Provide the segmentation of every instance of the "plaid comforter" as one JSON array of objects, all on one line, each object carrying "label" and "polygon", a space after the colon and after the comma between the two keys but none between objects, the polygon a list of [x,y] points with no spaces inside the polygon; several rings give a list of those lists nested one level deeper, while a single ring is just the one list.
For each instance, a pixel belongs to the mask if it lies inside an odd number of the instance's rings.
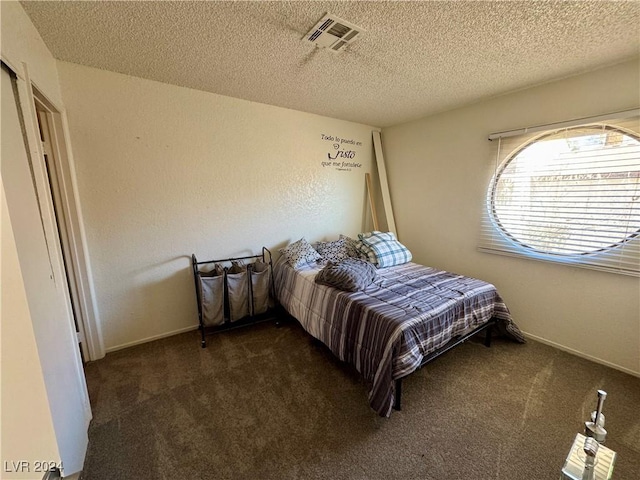
[{"label": "plaid comforter", "polygon": [[509,312],[493,285],[483,281],[427,267],[410,262],[402,265],[378,270],[377,280],[363,291],[347,292],[315,283],[314,279],[321,266],[306,266],[295,270],[280,258],[274,268],[276,293],[280,302],[292,316],[296,318],[307,332],[327,345],[338,358],[354,366],[370,385],[369,400],[371,407],[382,416],[389,416],[394,402],[395,380],[404,377],[418,368],[423,358],[457,336],[488,321],[493,317],[506,322],[511,321]]}]

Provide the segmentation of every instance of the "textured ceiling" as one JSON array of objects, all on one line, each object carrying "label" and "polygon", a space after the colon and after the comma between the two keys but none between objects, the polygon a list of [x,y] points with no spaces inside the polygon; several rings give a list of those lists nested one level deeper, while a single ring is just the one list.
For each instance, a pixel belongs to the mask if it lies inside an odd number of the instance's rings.
[{"label": "textured ceiling", "polygon": [[[524,1],[432,1],[410,2],[321,1],[195,2],[22,1],[23,6],[56,58],[102,69],[249,100],[382,127],[393,125],[459,106],[484,98],[619,62],[640,55],[640,1]],[[367,30],[347,50],[337,55],[300,40],[327,11]]]}]

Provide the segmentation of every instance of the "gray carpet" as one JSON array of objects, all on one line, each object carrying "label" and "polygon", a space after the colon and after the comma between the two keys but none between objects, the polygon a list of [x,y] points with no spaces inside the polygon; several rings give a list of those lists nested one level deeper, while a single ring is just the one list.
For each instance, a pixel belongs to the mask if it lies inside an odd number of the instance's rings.
[{"label": "gray carpet", "polygon": [[597,388],[609,392],[604,408],[609,434],[606,445],[618,452],[614,479],[636,479],[640,470],[640,379],[531,341],[524,346],[497,338],[489,349],[477,341],[469,341],[412,375],[403,383],[403,410],[381,419],[368,407],[366,388],[358,373],[336,360],[326,348],[311,339],[295,321],[286,321],[279,329],[268,323],[210,336],[207,349],[200,349],[198,332],[183,334],[117,352],[85,367],[94,417],[89,430],[90,442],[83,475],[83,480],[148,479],[434,479],[557,479],[574,437],[595,405]]}]

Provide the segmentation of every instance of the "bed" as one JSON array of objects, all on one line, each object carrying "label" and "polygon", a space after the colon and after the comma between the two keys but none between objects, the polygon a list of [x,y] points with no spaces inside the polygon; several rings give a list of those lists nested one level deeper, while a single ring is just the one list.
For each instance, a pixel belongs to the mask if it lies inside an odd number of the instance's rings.
[{"label": "bed", "polygon": [[381,416],[390,416],[393,408],[400,409],[401,380],[441,353],[481,331],[487,332],[487,347],[493,325],[517,341],[524,341],[512,320],[509,311],[493,285],[483,281],[410,262],[378,270],[375,280],[362,291],[350,292],[316,283],[315,278],[324,266],[312,262],[294,268],[281,257],[274,266],[275,289],[279,302],[311,335],[323,343],[341,360],[355,367],[369,385],[368,399],[371,407]]}]

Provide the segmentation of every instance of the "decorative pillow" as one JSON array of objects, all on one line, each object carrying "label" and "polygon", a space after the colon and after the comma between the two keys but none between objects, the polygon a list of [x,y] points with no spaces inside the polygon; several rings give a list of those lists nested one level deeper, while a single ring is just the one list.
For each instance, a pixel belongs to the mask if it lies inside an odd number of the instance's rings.
[{"label": "decorative pillow", "polygon": [[363,260],[352,258],[348,258],[336,264],[330,262],[315,276],[315,282],[321,284],[331,286],[343,290],[352,292],[364,289],[374,281],[377,275],[375,267],[371,264]]},{"label": "decorative pillow", "polygon": [[280,250],[280,253],[285,256],[286,259],[292,267],[297,268],[311,262],[315,262],[321,258],[317,251],[309,243],[304,237],[297,241]]},{"label": "decorative pillow", "polygon": [[358,236],[364,246],[369,248],[373,254],[373,258],[372,262],[379,268],[383,268],[403,264],[411,261],[412,255],[410,251],[396,239],[395,235],[391,232],[385,232],[374,231],[369,233],[359,234]]},{"label": "decorative pillow", "polygon": [[348,252],[347,243],[345,239],[339,239],[339,240],[327,242],[319,242],[314,245],[315,250],[320,254],[323,260],[327,262],[337,263],[349,257]]},{"label": "decorative pillow", "polygon": [[342,234],[338,237],[342,240],[345,240],[346,245],[347,249],[347,253],[349,257],[362,259],[366,260],[366,256],[363,256],[359,250],[359,245],[361,245],[361,242]]}]

